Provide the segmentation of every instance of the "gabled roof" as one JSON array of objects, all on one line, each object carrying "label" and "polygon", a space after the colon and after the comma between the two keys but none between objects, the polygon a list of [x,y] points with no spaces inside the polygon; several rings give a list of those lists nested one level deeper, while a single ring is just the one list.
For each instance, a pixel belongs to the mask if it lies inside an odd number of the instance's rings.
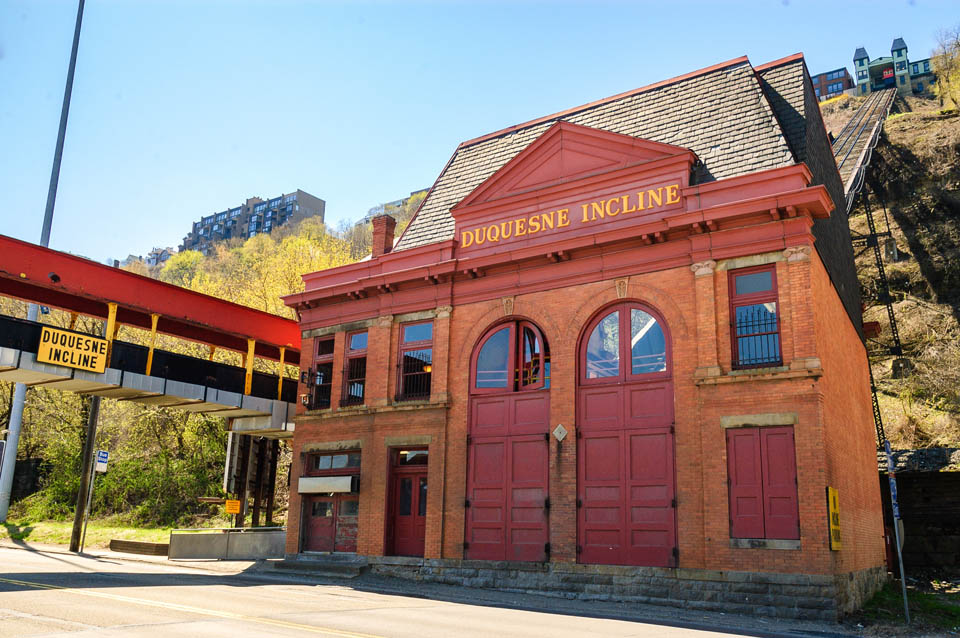
[{"label": "gabled roof", "polygon": [[454,236],[454,220],[449,211],[559,120],[692,150],[703,163],[700,181],[709,181],[793,164],[794,158],[786,138],[760,85],[757,74],[747,59],[743,57],[699,71],[506,129],[462,144],[457,149],[398,242],[396,251],[450,239]]},{"label": "gabled roof", "polygon": [[457,205],[454,210],[478,203],[488,202],[533,190],[538,190],[587,176],[676,156],[687,155],[692,162],[696,157],[687,149],[560,121],[555,123],[542,135],[483,182]]},{"label": "gabled roof", "polygon": [[860,59],[870,59],[864,47],[860,47],[856,49],[855,54],[853,60],[856,61]]},{"label": "gabled roof", "polygon": [[907,46],[905,42],[902,38],[896,38],[893,42],[891,48],[891,52],[901,49],[907,49]]}]

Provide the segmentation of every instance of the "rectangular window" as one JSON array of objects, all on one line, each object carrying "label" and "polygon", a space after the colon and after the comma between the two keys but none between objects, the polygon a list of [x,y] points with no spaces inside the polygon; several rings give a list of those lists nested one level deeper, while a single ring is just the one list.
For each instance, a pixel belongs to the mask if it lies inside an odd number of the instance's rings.
[{"label": "rectangular window", "polygon": [[312,381],[310,409],[327,409],[331,407],[331,397],[334,345],[334,339],[330,337],[318,341]]},{"label": "rectangular window", "polygon": [[896,70],[899,71],[905,70],[906,66],[906,62],[901,61],[896,63]]},{"label": "rectangular window", "polygon": [[347,342],[345,358],[344,385],[343,395],[341,401],[341,406],[354,405],[364,404],[366,365],[367,341],[368,335],[366,331],[347,333]]},{"label": "rectangular window", "polygon": [[357,451],[343,452],[315,454],[310,455],[309,459],[306,466],[306,474],[311,475],[351,474],[359,472],[361,461],[361,452]]},{"label": "rectangular window", "polygon": [[776,277],[774,265],[732,270],[729,275],[729,280],[732,356],[733,367],[737,369],[780,365],[781,359]]},{"label": "rectangular window", "polygon": [[929,61],[925,61],[924,64],[924,72],[929,72],[930,68],[930,64]]},{"label": "rectangular window", "polygon": [[398,400],[429,399],[431,388],[432,360],[432,322],[401,324],[400,348]]},{"label": "rectangular window", "polygon": [[900,76],[899,80],[901,85],[906,83],[906,76]]},{"label": "rectangular window", "polygon": [[772,539],[799,539],[800,533],[798,509],[796,459],[793,426],[732,429],[726,431],[730,525],[731,538]]},{"label": "rectangular window", "polygon": [[919,65],[915,63],[913,64],[912,65],[912,72],[913,74],[917,74],[919,71]]}]

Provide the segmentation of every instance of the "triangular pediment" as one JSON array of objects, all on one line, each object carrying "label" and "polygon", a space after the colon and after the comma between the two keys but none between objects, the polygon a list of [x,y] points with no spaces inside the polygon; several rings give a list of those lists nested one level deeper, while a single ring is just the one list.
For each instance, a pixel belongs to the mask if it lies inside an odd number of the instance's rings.
[{"label": "triangular pediment", "polygon": [[620,169],[625,167],[682,155],[695,156],[688,149],[561,121],[553,125],[538,138],[481,184],[458,204],[456,208],[487,202],[560,184],[592,175]]}]

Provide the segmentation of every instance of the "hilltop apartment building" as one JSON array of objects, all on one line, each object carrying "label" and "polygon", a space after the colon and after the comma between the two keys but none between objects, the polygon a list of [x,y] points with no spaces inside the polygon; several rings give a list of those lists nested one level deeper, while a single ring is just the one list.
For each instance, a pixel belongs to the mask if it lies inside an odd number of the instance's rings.
[{"label": "hilltop apartment building", "polygon": [[863,47],[857,48],[853,60],[856,73],[857,95],[865,95],[871,92],[895,87],[901,95],[905,95],[929,92],[935,80],[929,59],[910,61],[908,57],[908,48],[903,38],[898,38],[893,41],[891,48],[891,56],[878,58],[871,60]]},{"label": "hilltop apartment building", "polygon": [[242,205],[207,216],[194,223],[191,231],[185,238],[179,250],[197,250],[206,254],[213,242],[229,239],[235,237],[246,239],[260,233],[266,233],[288,222],[318,215],[323,221],[325,210],[325,201],[299,189],[294,192],[267,199],[256,197],[250,198]]},{"label": "hilltop apartment building", "polygon": [[815,94],[821,102],[825,100],[839,95],[846,91],[855,87],[855,84],[847,69],[843,67],[828,72],[815,75],[811,78]]}]

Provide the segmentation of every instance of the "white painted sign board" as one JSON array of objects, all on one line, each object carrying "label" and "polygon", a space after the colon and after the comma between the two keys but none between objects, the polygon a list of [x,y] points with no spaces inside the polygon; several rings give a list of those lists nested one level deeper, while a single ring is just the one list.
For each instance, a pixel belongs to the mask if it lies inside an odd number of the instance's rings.
[{"label": "white painted sign board", "polygon": [[108,451],[102,450],[98,450],[96,454],[95,472],[102,473],[107,473],[108,457]]}]

